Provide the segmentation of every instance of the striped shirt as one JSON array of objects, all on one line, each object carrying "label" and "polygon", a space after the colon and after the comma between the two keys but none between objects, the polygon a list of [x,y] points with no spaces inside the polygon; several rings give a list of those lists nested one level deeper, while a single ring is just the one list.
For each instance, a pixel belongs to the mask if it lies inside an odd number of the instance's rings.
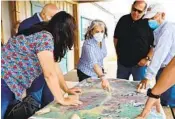
[{"label": "striped shirt", "polygon": [[175,25],[171,23],[167,22],[165,22],[159,26],[155,31],[154,29],[154,35],[155,41],[154,39],[154,44],[156,47],[154,49],[154,54],[151,63],[148,67],[147,69],[146,76],[144,76],[148,79],[154,79],[159,69],[165,67],[171,60],[175,55]]},{"label": "striped shirt", "polygon": [[97,75],[94,70],[93,68],[95,64],[98,64],[102,69],[103,67],[103,59],[106,57],[107,53],[105,42],[105,38],[104,40],[103,38],[102,45],[101,49],[98,45],[98,42],[94,39],[93,38],[91,39],[85,40],[82,48],[82,53],[79,61],[78,66],[77,68],[81,71],[87,75],[91,77],[97,77]]}]

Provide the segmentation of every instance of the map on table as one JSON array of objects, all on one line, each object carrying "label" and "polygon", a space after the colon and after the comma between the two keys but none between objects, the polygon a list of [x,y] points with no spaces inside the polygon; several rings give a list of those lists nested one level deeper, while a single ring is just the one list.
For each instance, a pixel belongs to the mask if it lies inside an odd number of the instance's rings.
[{"label": "map on table", "polygon": [[[52,103],[45,108],[50,108],[51,112],[40,115],[34,115],[31,119],[33,118],[38,119],[71,119],[72,115],[76,114],[77,115],[82,119],[133,119],[139,114],[140,114],[143,108],[147,98],[145,94],[143,94],[137,93],[136,88],[138,82],[127,81],[125,80],[111,79],[109,80],[112,90],[112,92],[110,93],[102,89],[100,80],[96,80],[88,79],[78,84],[78,87],[81,87],[83,92],[81,96],[80,95],[80,99],[83,103],[82,105],[78,106],[61,106],[57,104]],[[154,111],[153,109],[148,117],[148,119],[165,119],[165,114],[157,113],[154,108]]]}]

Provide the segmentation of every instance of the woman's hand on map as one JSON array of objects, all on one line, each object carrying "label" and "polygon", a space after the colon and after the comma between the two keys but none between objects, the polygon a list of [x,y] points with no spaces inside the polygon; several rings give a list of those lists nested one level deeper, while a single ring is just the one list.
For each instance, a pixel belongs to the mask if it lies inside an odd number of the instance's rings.
[{"label": "woman's hand on map", "polygon": [[70,94],[75,95],[83,93],[82,92],[82,90],[80,88],[76,87],[68,89],[67,93]]},{"label": "woman's hand on map", "polygon": [[101,84],[103,89],[108,91],[109,93],[111,91],[109,82],[108,81],[108,80],[103,78],[102,80],[102,84]]},{"label": "woman's hand on map", "polygon": [[149,114],[151,110],[152,107],[155,106],[158,113],[159,113],[161,112],[161,108],[160,99],[157,99],[149,97],[146,103],[145,107],[142,112],[138,117],[137,119],[146,119],[146,118]]},{"label": "woman's hand on map", "polygon": [[66,97],[62,100],[64,101],[59,102],[61,101],[57,101],[59,104],[69,106],[67,105],[77,106],[82,104],[81,100],[80,102],[79,99],[79,95],[73,95]]}]

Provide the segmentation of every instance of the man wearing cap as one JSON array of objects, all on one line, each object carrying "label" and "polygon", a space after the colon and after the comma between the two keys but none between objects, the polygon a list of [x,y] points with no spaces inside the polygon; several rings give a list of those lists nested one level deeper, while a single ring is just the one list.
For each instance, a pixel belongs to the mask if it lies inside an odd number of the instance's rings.
[{"label": "man wearing cap", "polygon": [[129,79],[129,77],[132,73],[134,81],[139,81],[144,78],[146,68],[149,61],[152,57],[152,50],[151,46],[153,45],[153,41],[154,39],[152,30],[148,25],[148,20],[144,19],[143,21],[142,18],[147,7],[146,1],[136,0],[133,4],[132,6],[131,13],[123,16],[124,17],[121,17],[115,29],[114,36],[114,44],[115,46],[118,59],[118,61],[117,78],[130,80]]},{"label": "man wearing cap", "polygon": [[[139,89],[142,89],[147,87],[148,83],[148,81],[156,77],[156,80],[160,78],[159,77],[162,72],[167,65],[173,58],[175,55],[175,26],[173,23],[167,22],[165,20],[165,11],[162,5],[160,4],[152,4],[154,5],[150,5],[145,16],[144,15],[144,19],[149,19],[148,24],[149,22],[149,26],[154,30],[154,36],[155,40],[154,43],[155,47],[154,50],[154,54],[151,62],[147,69],[145,78],[140,83],[138,86]],[[165,106],[168,105],[172,107],[175,107],[175,85],[174,85],[160,96],[161,102],[161,104]]]}]

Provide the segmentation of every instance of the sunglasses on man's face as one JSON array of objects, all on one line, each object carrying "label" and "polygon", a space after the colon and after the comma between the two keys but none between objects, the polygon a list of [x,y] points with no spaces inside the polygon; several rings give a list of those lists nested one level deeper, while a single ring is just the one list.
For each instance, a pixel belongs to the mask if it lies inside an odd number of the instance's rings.
[{"label": "sunglasses on man's face", "polygon": [[140,14],[144,12],[145,11],[142,11],[133,7],[132,6],[132,11],[137,12]]}]

